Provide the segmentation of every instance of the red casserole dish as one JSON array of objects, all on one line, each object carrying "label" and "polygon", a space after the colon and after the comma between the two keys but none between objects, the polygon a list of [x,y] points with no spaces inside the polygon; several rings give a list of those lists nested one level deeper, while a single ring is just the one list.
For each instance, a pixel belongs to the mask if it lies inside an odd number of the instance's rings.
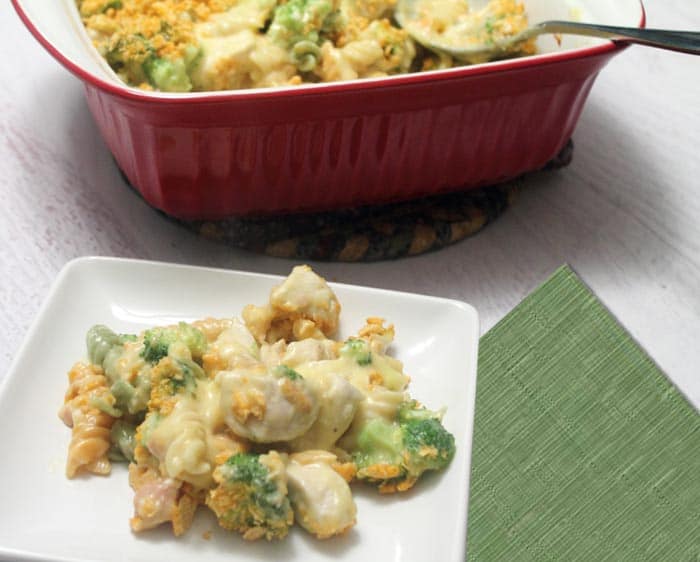
[{"label": "red casserole dish", "polygon": [[[13,0],[16,10],[33,35],[60,62],[84,82],[88,106],[119,167],[148,203],[168,214],[183,219],[215,219],[243,215],[326,210],[409,199],[447,191],[467,189],[500,182],[541,167],[561,149],[572,134],[598,72],[624,47],[607,41],[595,41],[529,57],[437,71],[355,81],[266,89],[178,94],[140,91],[122,84],[108,69],[88,42],[70,3],[46,8],[44,0]],[[625,0],[610,8],[606,0],[587,0],[587,10],[599,15],[585,19],[602,23],[645,26],[644,10],[639,0]],[[530,2],[535,13],[543,2]]]}]

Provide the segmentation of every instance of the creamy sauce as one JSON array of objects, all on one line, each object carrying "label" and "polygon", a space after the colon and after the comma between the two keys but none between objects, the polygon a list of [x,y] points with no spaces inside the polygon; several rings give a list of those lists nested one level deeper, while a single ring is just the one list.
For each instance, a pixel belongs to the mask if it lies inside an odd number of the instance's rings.
[{"label": "creamy sauce", "polygon": [[[222,526],[240,531],[246,539],[282,538],[254,519],[270,507],[255,505],[247,512],[230,517],[230,513],[262,496],[290,521],[277,521],[285,533],[294,512],[300,525],[321,539],[345,532],[355,524],[356,509],[348,483],[360,472],[353,456],[359,433],[370,421],[382,420],[395,424],[399,408],[408,401],[408,378],[401,362],[386,354],[395,332],[379,318],[369,318],[357,335],[342,341],[332,339],[339,323],[340,305],[331,288],[307,266],[299,266],[272,293],[264,306],[248,305],[243,319],[206,319],[193,323],[159,328],[134,336],[117,336],[104,327],[105,342],[115,341],[101,359],[103,366],[79,363],[69,374],[70,387],[60,414],[65,423],[75,429],[89,416],[93,421],[84,428],[92,442],[93,456],[81,464],[85,471],[108,473],[112,423],[118,420],[124,434],[128,425],[132,431],[130,482],[135,491],[132,530],[139,532],[170,521],[176,535],[188,529],[198,505],[205,504],[215,512]],[[209,30],[212,40],[238,26],[220,17]],[[120,391],[130,399],[128,412],[114,408]],[[246,521],[243,531],[232,523],[239,516]],[[240,469],[247,476],[232,483]],[[255,456],[234,456],[251,450]],[[233,35],[247,33],[236,28]]]},{"label": "creamy sauce", "polygon": [[[477,10],[473,9],[463,0],[415,0],[412,13],[403,13],[403,24],[428,43],[448,48],[465,49],[482,46],[493,46],[506,39],[516,36],[529,27],[523,4],[515,0],[491,0],[484,8]],[[521,45],[517,44],[513,46],[513,52],[528,51],[532,49],[532,44]],[[476,56],[488,61],[488,56],[481,54]]]}]

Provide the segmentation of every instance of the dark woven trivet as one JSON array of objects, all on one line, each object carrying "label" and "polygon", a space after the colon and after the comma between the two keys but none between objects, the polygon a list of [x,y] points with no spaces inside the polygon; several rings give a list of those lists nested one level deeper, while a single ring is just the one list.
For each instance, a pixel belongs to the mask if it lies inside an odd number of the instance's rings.
[{"label": "dark woven trivet", "polygon": [[[276,257],[325,261],[372,261],[392,259],[420,254],[447,246],[474,234],[498,217],[510,206],[517,192],[520,182],[516,180],[504,184],[477,189],[431,196],[411,201],[327,212],[260,217],[232,218],[214,221],[187,221],[176,219],[179,223],[207,238],[233,246]],[[570,140],[562,151],[544,167],[547,171],[567,166],[572,159],[573,145]]]}]

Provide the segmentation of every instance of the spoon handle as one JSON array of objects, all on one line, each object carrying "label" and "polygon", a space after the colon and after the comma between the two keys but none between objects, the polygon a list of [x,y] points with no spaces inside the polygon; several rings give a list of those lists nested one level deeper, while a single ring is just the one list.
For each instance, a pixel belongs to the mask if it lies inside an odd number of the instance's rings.
[{"label": "spoon handle", "polygon": [[620,27],[561,21],[545,21],[533,27],[534,34],[552,33],[584,35],[606,38],[616,41],[639,44],[693,54],[700,54],[700,33],[696,32],[638,28]]}]

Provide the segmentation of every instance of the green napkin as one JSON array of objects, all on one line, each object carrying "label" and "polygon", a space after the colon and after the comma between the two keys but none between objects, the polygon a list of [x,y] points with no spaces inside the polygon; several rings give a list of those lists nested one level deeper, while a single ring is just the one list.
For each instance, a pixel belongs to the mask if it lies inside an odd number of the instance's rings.
[{"label": "green napkin", "polygon": [[568,266],[564,266],[481,339],[472,466],[468,542],[469,562],[494,561],[536,562],[557,561],[639,561],[700,562],[700,416]]}]

